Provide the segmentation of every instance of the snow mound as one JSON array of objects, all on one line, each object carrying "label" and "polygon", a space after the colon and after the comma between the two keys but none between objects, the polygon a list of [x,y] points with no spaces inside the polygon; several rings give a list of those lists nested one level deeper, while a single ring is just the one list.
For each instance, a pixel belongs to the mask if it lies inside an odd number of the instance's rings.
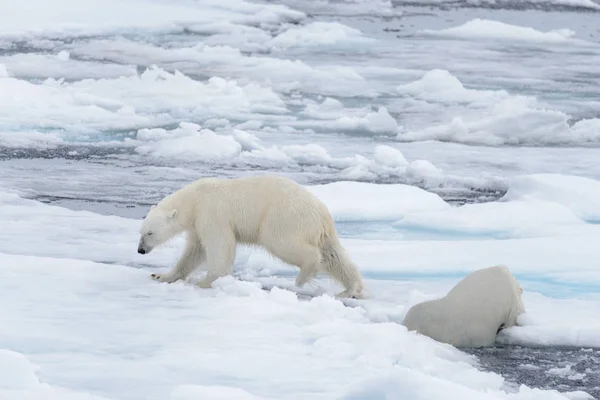
[{"label": "snow mound", "polygon": [[242,148],[241,144],[231,136],[219,135],[212,131],[207,129],[201,129],[200,125],[189,123],[181,123],[179,128],[170,131],[160,128],[138,130],[137,138],[143,140],[152,139],[151,143],[136,147],[136,151],[143,155],[151,155],[156,157],[173,158],[180,160],[184,160],[195,161],[199,160],[206,161],[214,161],[229,160],[240,155]]},{"label": "snow mound", "polygon": [[409,213],[425,210],[446,210],[451,206],[437,195],[414,186],[399,184],[382,185],[359,182],[348,182],[341,181],[328,184],[309,186],[310,191],[325,202],[333,216],[338,221],[392,220],[397,219]]},{"label": "snow mound", "polygon": [[406,159],[402,153],[398,150],[390,146],[386,145],[377,145],[374,152],[374,160],[384,166],[389,167],[405,167],[409,164]]},{"label": "snow mound", "polygon": [[[598,336],[600,329],[600,323],[596,317],[600,311],[600,303],[596,301],[577,299],[560,300],[546,297],[538,293],[524,293],[524,303],[527,311],[519,317],[519,326],[512,327],[501,333],[497,338],[497,343],[531,346],[541,345],[546,346],[563,346],[567,344],[574,347],[592,347],[597,348],[600,344]],[[568,318],[556,318],[561,315],[568,316]]]},{"label": "snow mound", "polygon": [[509,188],[502,200],[509,201],[533,199],[558,203],[568,208],[581,219],[594,222],[600,222],[600,182],[596,180],[584,177],[556,174],[533,174],[531,175],[524,175],[515,177],[511,180]]},{"label": "snow mound", "polygon": [[435,178],[441,177],[442,175],[441,171],[436,167],[428,160],[414,160],[407,166],[406,173],[409,178],[426,178],[430,177]]},{"label": "snow mound", "polygon": [[300,128],[308,128],[332,130],[345,132],[354,131],[360,131],[375,134],[397,134],[399,130],[399,125],[395,119],[389,112],[385,106],[379,106],[375,112],[369,108],[362,108],[358,109],[350,108],[345,108],[343,104],[337,99],[327,97],[320,103],[308,103],[301,114],[316,119],[306,121],[302,120],[291,122],[289,125]]},{"label": "snow mound", "polygon": [[334,124],[335,127],[341,130],[364,130],[378,134],[397,134],[399,128],[396,120],[391,116],[386,108],[382,106],[378,108],[376,112],[369,112],[363,117],[340,117]]},{"label": "snow mound", "polygon": [[107,398],[80,391],[74,391],[69,389],[53,386],[40,382],[36,375],[37,368],[22,354],[11,350],[0,349],[0,399],[15,400],[110,400]]},{"label": "snow mound", "polygon": [[549,43],[562,43],[571,41],[576,32],[568,29],[553,30],[546,32],[538,31],[530,27],[525,27],[512,25],[498,21],[477,18],[456,27],[434,31],[435,30],[426,30],[424,33],[442,36],[470,39],[496,39],[520,41]]},{"label": "snow mound", "polygon": [[34,367],[25,356],[19,353],[12,351],[0,349],[0,388],[16,390],[19,389],[30,389],[36,387],[39,383]]},{"label": "snow mound", "polygon": [[422,99],[438,102],[450,102],[473,103],[489,102],[504,99],[510,96],[506,91],[500,90],[497,91],[469,89],[465,88],[461,81],[447,70],[439,69],[434,69],[424,73],[420,79],[406,84],[400,85],[396,88],[397,92],[401,94],[409,94]]},{"label": "snow mound", "polygon": [[337,22],[322,22],[313,22],[304,26],[298,27],[293,27],[276,36],[266,44],[273,49],[286,49],[292,47],[323,46],[334,46],[353,44],[365,44],[374,40],[364,37],[361,31],[347,26]]}]

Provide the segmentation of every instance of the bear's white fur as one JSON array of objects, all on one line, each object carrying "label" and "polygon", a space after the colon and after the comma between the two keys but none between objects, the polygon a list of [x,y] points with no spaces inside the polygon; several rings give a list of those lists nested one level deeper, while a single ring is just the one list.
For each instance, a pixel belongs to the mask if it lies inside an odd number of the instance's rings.
[{"label": "bear's white fur", "polygon": [[232,273],[237,243],[261,246],[273,255],[289,264],[298,266],[300,271],[295,284],[300,287],[315,277],[322,270],[346,288],[338,297],[363,297],[363,283],[361,274],[339,242],[334,222],[326,206],[315,196],[303,187],[292,180],[283,177],[267,175],[230,179],[204,178],[191,183],[166,197],[150,209],[142,224],[138,252],[144,255],[180,233],[187,233],[187,244],[183,255],[167,275],[152,274],[153,279],[163,282],[172,282],[185,278],[202,263],[206,262],[208,272],[206,278],[198,284],[206,289],[218,278]]},{"label": "bear's white fur", "polygon": [[494,344],[498,332],[502,329],[517,325],[517,317],[525,311],[521,297],[522,291],[516,279],[506,266],[499,265],[475,271],[462,280],[443,298],[424,302],[414,305],[406,314],[403,323],[409,331],[416,331],[437,341],[450,344],[456,347],[486,347]]}]

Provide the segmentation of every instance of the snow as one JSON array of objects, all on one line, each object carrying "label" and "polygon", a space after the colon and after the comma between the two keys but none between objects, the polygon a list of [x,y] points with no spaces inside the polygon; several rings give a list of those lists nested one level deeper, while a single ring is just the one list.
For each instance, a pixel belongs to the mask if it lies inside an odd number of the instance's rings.
[{"label": "snow", "polygon": [[[371,323],[364,309],[345,306],[330,297],[322,296],[309,301],[300,301],[289,291],[278,289],[267,292],[251,283],[225,278],[219,281],[213,290],[201,292],[187,284],[160,285],[149,279],[146,270],[88,262],[1,254],[1,258],[7,278],[1,291],[13,299],[0,339],[40,367],[45,379],[110,398],[180,398],[208,391],[213,396],[240,393],[247,397],[291,399],[344,397],[349,389],[339,383],[340,376],[352,381],[353,389],[365,382],[402,368],[420,377],[420,386],[442,389],[449,386],[468,393],[475,398],[487,398],[486,392],[505,398],[501,391],[503,379],[496,375],[478,370],[473,358],[450,347],[407,332],[401,325],[393,323]],[[94,380],[90,379],[75,366],[82,363],[94,363]],[[536,399],[553,394],[540,391]],[[529,394],[525,387],[517,398]],[[32,274],[40,279],[31,281]]]},{"label": "snow", "polygon": [[0,398],[15,400],[45,399],[52,400],[107,400],[107,398],[90,394],[85,392],[70,390],[41,382],[37,375],[39,369],[29,361],[29,359],[22,354],[14,351],[0,349]]},{"label": "snow", "polygon": [[[318,144],[270,146],[253,132],[257,132],[251,124],[232,125],[227,119],[221,123],[213,123],[215,130],[207,129],[197,124],[181,122],[178,127],[171,130],[160,128],[138,130],[135,139],[127,139],[126,144],[134,147],[136,152],[142,156],[174,160],[213,162],[232,165],[275,166],[283,167],[324,166],[336,169],[349,176],[359,179],[381,176],[405,176],[416,181],[429,177],[440,177],[444,175],[427,160],[415,160],[409,164],[402,153],[398,149],[388,145],[376,145],[371,159],[358,154],[345,157],[333,157],[326,148]],[[248,132],[238,127],[249,127]],[[206,125],[211,125],[209,120]]]},{"label": "snow", "polygon": [[425,211],[408,215],[394,224],[398,227],[404,228],[451,231],[475,235],[498,237],[527,237],[560,234],[564,235],[568,232],[581,233],[585,223],[567,207],[553,202],[536,200],[522,201],[498,202],[489,203],[469,204],[460,207],[447,210],[429,212]]},{"label": "snow", "polygon": [[[245,115],[266,110],[276,113],[285,113],[285,108],[280,98],[272,90],[253,84],[240,86],[237,82],[215,77],[204,83],[193,80],[179,72],[170,73],[158,68],[150,68],[139,75],[109,79],[88,79],[71,83],[62,82],[50,78],[39,84],[13,78],[0,79],[0,107],[4,115],[0,121],[15,126],[29,126],[32,114],[45,122],[46,126],[68,132],[99,131],[110,129],[133,129],[151,126],[155,124],[172,123],[183,116],[198,115],[216,117],[237,115],[240,119]],[[164,109],[171,109],[171,115],[164,114]]]},{"label": "snow", "polygon": [[[242,75],[251,77],[253,81],[273,87],[276,91],[287,92],[300,89],[309,92],[328,95],[353,96],[362,95],[367,91],[371,91],[366,81],[355,69],[337,65],[311,65],[298,59],[287,59],[243,54],[241,50],[232,46],[240,40],[236,38],[226,41],[222,39],[220,45],[196,44],[182,48],[162,48],[118,38],[109,40],[92,40],[76,44],[73,53],[99,60],[108,60],[119,63],[150,63],[164,68],[171,67],[181,69],[185,72],[193,73],[204,72],[214,76]],[[261,37],[254,46],[265,52],[269,50]]]},{"label": "snow", "polygon": [[490,100],[494,100],[494,98],[502,99],[510,97],[506,91],[495,91],[466,89],[459,79],[446,70],[438,69],[434,69],[425,73],[419,80],[403,85],[398,86],[397,91],[400,93],[407,93],[426,100],[442,102],[468,102],[475,103]]},{"label": "snow", "polygon": [[442,174],[440,170],[436,167],[428,160],[415,160],[410,163],[407,167],[406,172],[408,177],[423,178],[433,178],[440,177]]},{"label": "snow", "polygon": [[12,351],[4,350],[0,350],[0,360],[2,360],[2,372],[0,375],[0,386],[9,389],[18,389],[31,387],[39,383],[35,373],[35,369],[31,366],[26,357],[21,354]]},{"label": "snow", "polygon": [[[516,344],[526,346],[538,345],[545,346],[554,346],[568,343],[582,347],[598,347],[597,335],[600,324],[595,316],[598,311],[598,302],[575,299],[561,300],[551,299],[536,293],[529,293],[524,299],[530,311],[522,315],[519,321],[525,326],[515,327],[507,334],[499,335],[498,342],[506,344]],[[556,315],[560,315],[565,312],[569,312],[569,318],[564,320],[556,320]]]},{"label": "snow", "polygon": [[[566,296],[576,294],[583,296],[588,290],[597,291],[600,286],[600,275],[594,265],[588,261],[599,256],[600,252],[595,246],[600,236],[597,230],[594,235],[584,236],[557,236],[514,238],[500,240],[456,234],[438,238],[403,240],[392,238],[379,239],[347,238],[342,241],[365,275],[369,278],[398,280],[420,278],[428,281],[447,276],[464,276],[473,270],[500,264],[506,264],[516,277],[531,280],[525,288],[531,287],[558,296]],[[258,252],[251,254],[247,262],[254,269],[271,273],[290,271],[285,265],[272,261],[266,253]]]},{"label": "snow", "polygon": [[179,159],[192,160],[197,159],[213,161],[214,160],[230,159],[239,155],[242,149],[242,145],[231,136],[218,135],[213,131],[206,129],[202,130],[200,126],[196,124],[182,123],[180,127],[168,132],[164,129],[159,128],[155,128],[151,130],[142,130],[138,131],[137,139],[159,139],[157,140],[152,140],[150,144],[137,147],[136,151],[141,154],[145,155],[149,154],[156,157],[171,157]]},{"label": "snow", "polygon": [[403,167],[409,165],[403,154],[398,150],[390,146],[384,145],[377,145],[374,151],[374,160],[387,167]]},{"label": "snow", "polygon": [[267,45],[277,50],[286,49],[291,47],[304,46],[358,45],[363,44],[368,44],[371,40],[363,37],[362,33],[358,30],[336,22],[313,22],[301,27],[289,29],[270,40]]},{"label": "snow", "polygon": [[427,33],[460,38],[502,39],[532,42],[551,42],[556,43],[569,42],[576,33],[569,29],[563,29],[553,30],[546,32],[541,32],[529,27],[515,26],[498,21],[481,19],[477,18],[456,27],[434,31],[426,31]]},{"label": "snow", "polygon": [[413,186],[397,184],[383,185],[376,185],[368,183],[348,182],[339,181],[330,184],[309,186],[309,190],[319,198],[326,203],[334,218],[339,221],[356,221],[393,220],[409,213],[424,210],[444,210],[451,207],[438,196]]},{"label": "snow", "polygon": [[[8,56],[0,57],[0,64],[3,64],[10,76],[30,79],[35,78],[47,78],[77,80],[88,78],[117,78],[123,76],[131,76],[136,75],[137,71],[133,65],[123,65],[101,64],[94,62],[70,59],[70,54],[66,51],[62,51],[56,54],[45,55],[29,54],[19,54]],[[44,68],[40,68],[40,63]]]},{"label": "snow", "polygon": [[532,199],[555,202],[569,208],[571,211],[581,219],[596,222],[600,221],[600,182],[587,178],[582,177],[557,174],[534,174],[517,177],[511,180],[510,186],[508,191],[504,197],[505,200],[510,201],[525,199]]},{"label": "snow", "polygon": [[460,115],[449,115],[451,121],[417,130],[409,130],[405,129],[397,134],[397,139],[401,141],[415,141],[434,140],[491,146],[510,145],[555,145],[595,143],[600,140],[600,120],[593,118],[569,124],[571,116],[561,111],[549,109],[535,98],[521,95],[512,95],[504,90],[467,89],[459,79],[446,70],[434,69],[425,73],[420,79],[396,87],[399,94],[460,109]]},{"label": "snow", "polygon": [[51,134],[34,131],[24,132],[22,131],[18,133],[0,135],[0,146],[7,148],[54,148],[59,145],[64,144],[64,140],[57,134]]},{"label": "snow", "polygon": [[[49,34],[57,36],[92,34],[99,34],[116,31],[122,33],[138,30],[161,30],[165,31],[181,29],[187,24],[195,24],[225,20],[236,20],[242,22],[252,22],[258,18],[263,22],[275,23],[290,20],[303,20],[304,14],[279,5],[261,5],[238,0],[217,1],[211,0],[203,3],[202,7],[188,5],[184,2],[164,3],[156,1],[142,2],[138,0],[110,0],[106,1],[90,0],[83,2],[72,0],[59,0],[51,4],[37,0],[25,0],[17,4],[6,0],[0,4],[3,10],[10,6],[10,13],[4,13],[0,18],[0,36],[17,36]],[[30,13],[32,9],[36,10],[35,14]]]},{"label": "snow", "polygon": [[[557,273],[575,285],[580,281],[600,283],[600,274],[586,260],[597,259],[599,233],[567,237],[556,231],[531,239],[439,241],[429,240],[410,241],[343,239],[343,243],[366,275],[372,298],[349,308],[326,294],[307,301],[298,301],[285,275],[276,282],[285,289],[260,290],[261,284],[273,283],[272,274],[290,269],[258,250],[240,249],[235,266],[249,282],[226,277],[204,292],[185,282],[160,285],[148,278],[151,271],[161,270],[173,262],[182,245],[179,239],[146,259],[135,253],[139,220],[69,210],[32,201],[7,192],[1,195],[0,217],[3,228],[0,239],[0,259],[5,275],[0,292],[12,301],[4,313],[5,328],[0,334],[0,344],[11,353],[21,377],[10,382],[25,382],[34,395],[38,389],[23,357],[42,369],[43,382],[108,398],[189,398],[206,392],[206,398],[235,395],[250,398],[320,398],[365,396],[404,382],[396,374],[399,369],[416,378],[407,395],[427,386],[433,395],[450,388],[473,398],[568,398],[561,395],[524,388],[511,396],[502,391],[504,381],[497,375],[478,370],[471,357],[422,336],[407,332],[398,322],[412,303],[443,294],[463,273],[502,261],[518,276],[551,277]],[[408,185],[377,185],[350,181],[308,187],[329,206],[337,221],[378,221],[430,213],[449,216],[454,229],[468,230],[473,214],[447,205],[438,196]],[[570,300],[548,297],[533,290],[528,280],[523,278],[525,313],[522,327],[510,328],[500,340],[507,343],[597,346],[600,327],[597,322],[600,299]],[[420,274],[436,272],[460,274],[439,286],[407,279],[404,287],[393,284],[384,274]],[[478,224],[495,224],[498,220],[490,219],[505,203],[473,205],[483,211]],[[541,207],[538,200],[516,206],[519,212],[536,210],[538,218],[554,210]],[[379,389],[372,389],[369,382],[391,374],[396,378]],[[94,380],[79,371],[81,364],[94,366]],[[566,212],[549,219],[572,224]],[[326,279],[320,277],[325,293],[334,292]],[[354,382],[350,387],[339,386],[340,379]]]},{"label": "snow", "polygon": [[399,126],[395,118],[390,115],[386,107],[379,107],[376,111],[372,111],[367,108],[363,109],[358,109],[344,108],[343,104],[338,100],[330,98],[325,98],[322,103],[317,104],[309,102],[300,114],[313,118],[317,121],[294,121],[289,124],[298,127],[306,127],[337,130],[352,131],[365,131],[371,134],[394,134],[398,133]]}]

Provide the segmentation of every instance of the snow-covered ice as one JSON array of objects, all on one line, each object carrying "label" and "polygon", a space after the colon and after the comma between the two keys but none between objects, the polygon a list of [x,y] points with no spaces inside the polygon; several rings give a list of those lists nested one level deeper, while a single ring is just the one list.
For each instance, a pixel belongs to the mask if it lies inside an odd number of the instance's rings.
[{"label": "snow-covered ice", "polygon": [[[586,236],[565,237],[552,226],[532,239],[488,240],[455,242],[428,240],[412,242],[351,239],[342,240],[369,279],[372,298],[348,307],[326,295],[300,302],[293,292],[283,289],[261,290],[259,285],[273,282],[272,273],[282,276],[274,282],[289,289],[290,268],[269,258],[264,252],[242,248],[236,262],[236,270],[252,282],[223,278],[213,290],[202,291],[187,283],[161,285],[149,279],[149,272],[172,264],[182,243],[178,240],[144,260],[134,252],[139,221],[46,205],[3,192],[0,212],[3,226],[0,252],[4,275],[2,294],[12,300],[4,312],[5,328],[0,336],[0,344],[41,368],[40,375],[50,384],[110,398],[179,398],[183,393],[212,392],[203,386],[223,386],[245,390],[244,395],[275,398],[327,398],[351,395],[338,379],[355,381],[352,393],[363,393],[370,380],[402,370],[436,392],[448,387],[476,398],[488,398],[481,391],[491,391],[498,398],[531,398],[529,388],[509,396],[502,391],[503,381],[499,376],[478,371],[472,359],[446,346],[407,332],[399,323],[405,310],[416,302],[442,294],[463,274],[496,262],[506,262],[518,277],[523,276],[524,300],[528,312],[522,318],[523,326],[509,329],[499,340],[504,343],[598,346],[600,300],[591,288],[587,300],[555,299],[530,288],[527,280],[567,276],[570,285],[600,285],[600,273],[584,261],[599,257],[597,244],[600,230],[593,237],[574,221],[564,221],[582,229]],[[449,214],[459,222],[471,220],[430,193],[408,186],[389,187],[388,193],[373,191],[376,197],[398,198],[398,202],[369,211],[368,201],[360,218],[373,221],[431,213]],[[337,221],[352,219],[352,200],[373,190],[359,183],[339,182],[310,188],[330,207]],[[393,275],[425,275],[432,272],[457,274],[441,286],[410,278],[403,286],[395,286]],[[93,379],[75,367],[83,363],[94,369]],[[322,289],[332,294],[331,284],[322,278]],[[333,191],[342,196],[346,206],[330,196]],[[462,207],[482,207],[483,216],[489,203]],[[33,381],[30,372],[17,379]],[[39,383],[31,384],[27,390],[40,390]],[[353,208],[360,210],[362,200],[358,200]],[[182,388],[186,385],[200,385],[197,389]],[[413,202],[404,205],[401,196]],[[541,399],[551,394],[539,392]],[[540,207],[533,201],[531,209]]]},{"label": "snow-covered ice", "polygon": [[[532,356],[520,363],[519,369],[540,371],[540,380],[503,379],[504,372],[467,353],[408,331],[400,324],[410,305],[441,296],[472,270],[505,263],[521,283],[526,311],[518,325],[499,334],[497,349],[577,347],[593,358],[600,347],[600,273],[596,262],[600,257],[600,118],[598,2],[590,0],[441,0],[255,1],[240,0],[0,1],[0,206],[0,399],[174,399],[449,399],[588,399],[587,391],[599,395],[599,375],[566,361],[543,366]],[[221,278],[211,290],[200,290],[190,281],[162,285],[148,278],[152,272],[167,271],[181,253],[182,237],[143,258],[136,253],[139,224],[151,204],[199,176],[231,177],[275,172],[295,179],[324,201],[334,217],[344,245],[364,274],[370,299],[341,301],[331,296],[339,290],[325,276],[301,290],[293,285],[297,270],[254,248],[238,248],[234,277]]]}]

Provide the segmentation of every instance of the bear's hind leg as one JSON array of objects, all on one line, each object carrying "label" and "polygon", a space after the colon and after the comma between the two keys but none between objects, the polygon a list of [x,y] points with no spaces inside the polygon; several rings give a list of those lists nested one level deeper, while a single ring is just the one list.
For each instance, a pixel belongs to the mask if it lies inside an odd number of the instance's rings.
[{"label": "bear's hind leg", "polygon": [[306,265],[300,268],[300,271],[295,281],[295,285],[298,287],[303,287],[307,283],[311,281],[315,278],[319,271],[315,264]]},{"label": "bear's hind leg", "polygon": [[363,291],[363,283],[362,276],[357,266],[350,258],[345,250],[341,245],[336,237],[331,238],[327,238],[324,243],[322,248],[322,252],[324,260],[324,268],[327,274],[340,284],[346,289],[342,292],[337,294],[336,297],[341,298],[365,298]]},{"label": "bear's hind leg", "polygon": [[314,278],[319,271],[319,266],[321,263],[321,256],[318,247],[303,243],[295,243],[291,241],[282,240],[265,246],[270,253],[287,263],[299,267],[300,271],[295,282],[296,286],[301,287]]},{"label": "bear's hind leg", "polygon": [[162,282],[172,283],[180,279],[184,279],[198,267],[207,258],[203,247],[197,238],[195,234],[189,233],[188,236],[185,251],[175,266],[166,275],[156,274],[151,274],[151,277],[155,280]]},{"label": "bear's hind leg", "polygon": [[207,242],[204,242],[207,256],[207,266],[208,272],[205,278],[197,284],[202,288],[211,288],[214,281],[219,278],[233,273],[233,265],[235,260],[237,241],[232,231],[218,233],[212,232]]}]

